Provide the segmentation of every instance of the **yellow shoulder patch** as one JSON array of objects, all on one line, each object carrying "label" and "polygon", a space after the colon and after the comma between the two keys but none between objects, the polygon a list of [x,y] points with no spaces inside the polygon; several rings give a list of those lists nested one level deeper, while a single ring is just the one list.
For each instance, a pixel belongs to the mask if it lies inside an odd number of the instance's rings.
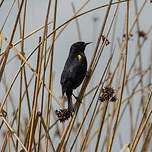
[{"label": "yellow shoulder patch", "polygon": [[81,60],[82,56],[80,55],[78,55],[78,59]]}]

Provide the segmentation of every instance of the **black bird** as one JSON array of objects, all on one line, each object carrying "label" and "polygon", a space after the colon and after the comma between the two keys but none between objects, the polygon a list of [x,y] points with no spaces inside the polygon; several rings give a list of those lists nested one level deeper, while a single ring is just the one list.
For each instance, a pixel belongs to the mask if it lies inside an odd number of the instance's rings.
[{"label": "black bird", "polygon": [[[68,110],[72,116],[72,112],[74,112],[73,104],[72,101],[73,89],[76,89],[82,82],[86,74],[87,70],[87,60],[84,52],[87,45],[91,43],[92,42],[86,43],[81,41],[73,44],[70,49],[69,55],[66,61],[63,71],[61,75],[61,79],[60,81],[62,88],[62,94],[63,96],[65,92],[68,100]],[[76,98],[75,95],[74,97]]]}]

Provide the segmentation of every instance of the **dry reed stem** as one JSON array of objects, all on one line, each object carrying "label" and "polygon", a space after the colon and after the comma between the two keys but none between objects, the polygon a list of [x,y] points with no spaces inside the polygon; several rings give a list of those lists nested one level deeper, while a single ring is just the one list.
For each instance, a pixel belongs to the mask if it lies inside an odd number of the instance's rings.
[{"label": "dry reed stem", "polygon": [[56,152],[55,151],[52,140],[51,139],[48,132],[47,128],[43,119],[40,113],[39,114],[41,121],[42,124],[44,128],[45,132],[50,144],[50,146],[52,150],[52,152]]},{"label": "dry reed stem", "polygon": [[142,135],[145,128],[150,117],[152,113],[152,108],[148,113],[146,118],[141,129],[138,133],[136,138],[135,139],[134,143],[131,148],[130,151],[130,152],[134,152],[140,139],[141,135]]},{"label": "dry reed stem", "polygon": [[147,132],[147,134],[144,140],[143,145],[141,150],[142,152],[147,151],[148,151],[148,148],[150,144],[150,141],[152,137],[152,123],[150,123],[149,128]]},{"label": "dry reed stem", "polygon": [[[137,47],[139,54],[138,52],[139,64],[139,70],[141,73],[142,69],[142,65],[141,52],[141,46],[140,37],[138,33],[137,41]],[[140,79],[141,77],[140,85],[142,89],[143,86],[143,76],[144,75],[140,74]],[[135,8],[135,9],[136,15],[138,11],[137,7],[137,3],[136,0],[134,2],[135,6],[134,4]],[[140,30],[139,21],[137,18],[137,25],[136,23],[137,27],[137,31],[139,32]],[[141,104],[144,111],[144,105],[143,100],[141,100]],[[143,97],[144,91],[143,89],[141,92],[142,97]]]},{"label": "dry reed stem", "polygon": [[12,128],[4,117],[2,117],[3,120],[6,125],[10,131],[15,137],[21,145],[23,149],[27,152],[29,152],[27,150],[20,139]]},{"label": "dry reed stem", "polygon": [[[98,56],[97,60],[95,60],[96,64],[95,63],[94,69],[95,71],[95,67],[96,67],[100,57],[103,49],[106,42],[107,37],[110,31],[115,17],[116,13],[114,13],[114,16],[111,23],[106,36],[102,46],[100,50],[100,53],[98,54],[99,58]],[[117,10],[116,11],[117,13]],[[93,71],[92,70],[92,72],[93,72]],[[96,105],[97,105],[97,104],[96,103]],[[86,142],[85,141],[85,143],[86,143]]]},{"label": "dry reed stem", "polygon": [[[121,80],[121,74],[126,69],[121,65],[125,63],[125,59],[123,56],[123,51],[126,45],[126,41],[119,42],[120,48],[119,56],[117,59],[116,65],[114,70],[107,64],[109,70],[106,70],[106,76],[103,75],[105,80],[102,80],[102,84],[95,84],[86,94],[85,91],[87,86],[95,70],[102,53],[104,45],[101,46],[94,55],[94,59],[90,69],[89,77],[84,80],[79,96],[82,100],[87,96],[88,101],[90,100],[89,104],[85,100],[82,102],[88,105],[82,107],[82,116],[78,117],[78,113],[80,106],[80,104],[76,102],[75,107],[76,111],[72,118],[70,118],[65,128],[61,129],[57,122],[59,122],[54,115],[53,111],[52,96],[55,100],[62,108],[65,104],[60,104],[59,100],[53,95],[51,86],[53,77],[52,72],[52,68],[50,68],[49,81],[48,88],[46,85],[45,76],[49,61],[53,61],[53,51],[55,41],[69,24],[69,23],[75,19],[77,25],[77,29],[80,40],[81,38],[81,33],[78,24],[78,17],[82,16],[103,7],[106,7],[107,5],[97,7],[85,12],[78,14],[86,6],[90,0],[87,0],[78,11],[74,10],[74,16],[56,28],[53,28],[50,34],[45,33],[44,42],[40,41],[35,49],[30,52],[32,52],[27,59],[14,47],[18,44],[21,44],[22,51],[24,48],[24,40],[32,36],[36,32],[43,28],[48,28],[49,22],[26,36],[22,36],[24,28],[21,24],[21,21],[25,18],[19,18],[19,28],[21,36],[21,39],[12,45],[12,47],[19,57],[21,64],[20,69],[18,70],[9,87],[3,79],[4,86],[7,90],[1,103],[1,110],[5,109],[6,113],[8,103],[7,101],[16,80],[20,73],[20,80],[19,87],[20,85],[19,103],[16,109],[12,117],[8,117],[9,119],[13,119],[10,124],[11,128],[16,120],[18,127],[16,127],[16,135],[21,140],[23,136],[25,140],[24,147],[28,147],[31,143],[31,151],[48,151],[48,141],[52,151],[55,151],[54,145],[54,139],[59,138],[56,151],[63,151],[64,152],[70,148],[70,151],[78,151],[82,143],[85,141],[82,151],[86,151],[90,144],[94,142],[96,151],[98,151],[98,146],[102,144],[101,151],[108,151],[113,142],[112,138],[116,137],[115,131],[121,123],[125,112],[128,106],[130,113],[129,117],[131,120],[131,125],[130,136],[134,141],[129,140],[134,152],[142,135],[146,135],[143,139],[142,149],[150,150],[150,132],[151,124],[147,124],[152,112],[147,116],[140,117],[141,111],[143,116],[144,115],[146,107],[148,108],[148,101],[150,104],[149,97],[146,103],[146,106],[143,112],[140,103],[138,108],[135,123],[133,122],[135,114],[131,112],[134,104],[133,100],[139,93],[146,98],[147,90],[151,88],[151,64],[145,70],[140,64],[140,71],[134,71],[138,65],[138,59],[142,64],[142,57],[139,51],[142,51],[144,43],[148,41],[143,40],[139,45],[139,34],[137,46],[139,48],[133,59],[133,63],[129,65],[128,72],[125,74],[126,80]],[[120,95],[122,95],[122,85],[127,88],[128,94],[120,101],[120,97],[118,105],[112,103],[112,107],[109,106],[107,110],[95,99],[97,90],[105,84],[113,84],[116,89],[116,95],[120,90]],[[42,120],[38,121],[38,115],[34,120],[34,128],[30,136],[29,131],[30,133],[30,127],[32,123],[31,107],[29,93],[32,79],[35,76],[36,81],[34,89],[34,101],[33,108],[34,110],[36,94],[41,97],[41,102],[38,101],[39,106],[36,106],[36,111],[40,109],[41,114],[39,116]],[[8,152],[12,150],[18,151],[15,144],[14,140],[20,144],[20,142],[13,137],[8,129],[4,136],[3,142],[1,148],[2,151],[8,150]],[[37,64],[41,58],[44,66],[39,69],[44,72],[39,75],[37,70],[34,70],[33,65],[29,63],[28,59],[37,52],[39,53],[42,51],[36,51],[42,49],[42,44],[44,50],[41,57],[38,57]],[[27,122],[29,127],[24,127],[25,123],[23,125],[19,119],[23,118],[19,116],[22,111],[21,105],[23,105],[23,100],[25,96],[27,97],[28,115]],[[136,10],[136,15],[127,36],[132,32],[135,26],[140,21],[139,17],[147,1],[145,0],[142,5],[139,11]],[[43,103],[45,90],[51,100],[47,99],[47,104],[50,107],[47,109],[46,122],[42,116],[43,112]],[[121,151],[131,151],[127,144],[123,143],[123,137],[120,133],[121,140],[120,141]],[[9,44],[9,40],[1,32],[0,37],[0,49],[2,49],[3,40]],[[107,130],[105,135],[101,144],[99,144],[103,125],[105,125]],[[116,21],[112,37],[113,40],[111,44],[111,51],[117,49],[114,45],[115,36]],[[28,78],[28,74],[25,70],[25,64],[29,67],[32,72],[32,75],[29,82],[27,82]],[[2,64],[6,60],[7,50],[0,53],[1,57],[0,62]],[[54,136],[48,133],[52,128],[57,130],[59,134]],[[115,113],[117,113],[115,119],[111,141],[110,139]],[[100,120],[99,126],[97,127],[95,131],[93,130],[96,124],[96,119]],[[0,130],[5,129],[4,122],[3,120],[0,126]],[[118,112],[120,105],[125,104],[122,110],[122,113]],[[9,66],[12,62],[14,58],[10,58],[12,59],[5,62]],[[146,33],[147,38],[152,29],[152,25]],[[50,36],[52,36],[51,46],[47,44]],[[111,3],[112,5],[121,3],[123,1]],[[74,135],[74,141],[70,142],[72,135]],[[139,124],[138,131],[137,128],[138,122],[142,124],[144,123],[144,126]],[[92,103],[96,104],[93,110],[92,108]],[[87,117],[89,112],[91,110],[90,118]],[[142,81],[148,77],[148,82]],[[91,119],[91,125],[86,119]],[[146,126],[148,128],[148,132],[144,131]],[[35,125],[35,119],[39,124],[37,129],[37,122]],[[33,137],[39,135],[38,140]],[[130,88],[130,83],[133,83],[131,90]],[[50,117],[53,118],[51,124],[50,123]],[[25,89],[23,93],[23,81]],[[80,124],[79,128],[74,128],[79,124]],[[43,125],[44,131],[42,135],[42,127]],[[86,135],[84,132],[85,128],[87,131]],[[59,31],[55,38],[56,31]],[[107,22],[104,27],[108,27]],[[33,139],[32,144],[29,140]],[[11,11],[9,7],[8,13]],[[15,101],[11,100],[11,104]],[[54,27],[55,22],[52,22]],[[107,117],[104,119],[107,112]],[[49,64],[52,66],[53,62]],[[134,132],[137,130],[136,135]],[[97,138],[94,137],[98,134]],[[46,141],[43,146],[44,140]],[[42,93],[39,93],[41,89]],[[142,103],[145,103],[144,99]],[[12,106],[9,108],[13,108],[13,104]],[[66,124],[62,124],[63,127]],[[24,151],[22,147],[21,151]],[[8,122],[7,116],[6,121]],[[37,88],[37,83],[39,84]],[[106,40],[108,36],[106,36]]]},{"label": "dry reed stem", "polygon": [[[6,134],[7,138],[7,142],[8,152],[10,152],[10,143],[9,136],[8,131],[9,133],[9,129],[8,128]],[[8,112],[8,101],[5,106],[6,112],[7,114]],[[4,81],[5,88],[7,88],[6,81],[6,77],[4,75],[5,83]],[[6,121],[8,121],[8,116],[4,117],[6,118]]]},{"label": "dry reed stem", "polygon": [[111,152],[112,146],[116,131],[117,127],[118,120],[120,108],[121,105],[123,92],[125,83],[126,72],[127,60],[128,44],[128,33],[129,17],[129,1],[127,1],[127,4],[126,11],[127,9],[126,13],[127,11],[126,18],[126,34],[125,49],[125,54],[123,66],[123,78],[120,92],[120,96],[117,108],[116,118],[114,124],[112,135],[110,142],[109,149],[108,147],[108,152]]},{"label": "dry reed stem", "polygon": [[[95,148],[95,152],[99,151],[98,150],[99,143],[101,135],[103,125],[105,116],[106,116],[106,112],[108,107],[108,101],[106,101],[106,103],[102,106],[104,107],[103,112],[100,117],[101,118],[100,121],[100,128],[98,134],[97,140]],[[112,21],[108,30],[108,32],[106,36],[106,38],[107,38],[110,31],[115,18],[118,10],[118,6],[119,6],[118,4],[114,14]],[[111,82],[113,81],[110,81],[108,85],[109,86],[111,86]],[[100,57],[100,54],[99,55]]]},{"label": "dry reed stem", "polygon": [[28,151],[31,151],[32,147],[32,144],[34,136],[33,131],[34,133],[34,121],[36,113],[36,110],[38,99],[39,90],[40,80],[41,67],[43,54],[43,50],[41,50],[38,63],[39,63],[38,66],[38,73],[37,71],[38,75],[36,78],[36,83],[34,91],[35,91],[34,97],[33,100],[33,108],[32,106],[33,110],[32,108],[31,119],[32,117],[31,121],[31,125],[30,134],[29,138]]},{"label": "dry reed stem", "polygon": [[[97,49],[99,45],[101,38],[102,34],[105,24],[107,16],[106,16],[102,27],[101,30],[101,32],[100,32],[96,47],[93,55],[92,60],[89,67],[88,73],[91,74],[92,74],[91,70],[91,66],[92,66],[95,55],[97,51]],[[81,90],[78,97],[81,101],[82,100],[84,93],[89,82],[91,77],[87,77],[87,79],[86,77],[82,85]],[[66,134],[64,134],[65,133],[67,132],[70,126],[71,122],[69,122],[73,119],[70,119],[67,126],[65,130],[62,137],[61,138],[59,144],[57,148],[57,151],[60,151],[62,147],[62,145],[65,139]],[[76,116],[78,111],[78,110],[80,106],[80,102],[79,104],[77,101],[75,106],[77,110],[76,111]],[[64,24],[69,22],[70,21],[72,20],[68,20],[68,21],[61,25],[65,25]],[[61,27],[59,26],[56,30]]]},{"label": "dry reed stem", "polygon": [[[79,11],[76,11],[73,17],[77,15],[90,1],[91,0],[87,0],[78,10]],[[57,39],[60,35],[65,29],[69,24],[70,22],[66,24],[59,32],[56,37]]]},{"label": "dry reed stem", "polygon": [[[102,7],[107,7],[108,5],[109,4],[105,5],[104,5],[100,7],[94,8],[96,9],[92,9],[86,12],[80,14],[70,19],[61,25],[57,28],[51,33],[47,36],[47,38],[53,34],[53,33],[66,24],[76,18],[83,15],[93,11],[97,9],[104,8]],[[27,61],[29,57],[34,53],[39,46],[40,45],[39,43],[38,47],[35,48],[31,54],[27,59],[27,60],[25,59],[24,58],[18,51],[18,54],[21,58],[22,60],[23,58],[24,62],[23,64],[25,64],[25,63],[29,66],[33,73],[33,71],[34,71],[32,67],[31,68],[30,64],[27,64]],[[60,104],[55,96],[54,97],[52,93],[46,86],[45,84],[46,89],[51,93],[51,94],[60,106],[62,107],[62,105],[60,105]],[[125,2],[127,1],[122,1],[120,2],[115,2],[110,5],[112,5],[124,2]],[[6,99],[3,101],[3,103],[1,107],[1,110],[4,103]],[[36,75],[37,77],[37,74]]]},{"label": "dry reed stem", "polygon": [[[41,145],[40,145],[40,140],[42,140],[40,139],[41,138],[41,128],[42,128],[41,120],[39,125],[39,135],[38,135],[39,137],[38,137],[38,149],[37,150],[40,151],[40,147]],[[44,85],[42,86],[42,97],[41,97],[41,114],[43,114],[43,104],[44,104]],[[37,63],[38,63],[39,57],[40,56],[40,52],[42,48],[41,48],[41,46],[39,46],[39,52],[38,52],[38,56],[37,56]],[[41,43],[41,37],[39,37],[39,43]],[[43,39],[44,39],[45,35],[43,35]],[[45,77],[44,78],[43,80],[45,82]],[[47,28],[45,24],[45,28]],[[45,29],[44,29],[44,33],[45,33]],[[38,66],[37,66],[37,69],[38,69]],[[44,76],[46,76],[44,75]],[[43,44],[43,43],[42,43]],[[44,69],[45,70],[45,69]]]},{"label": "dry reed stem", "polygon": [[[97,100],[94,108],[93,113],[90,120],[87,131],[86,132],[85,139],[84,137],[82,145],[85,144],[85,148],[87,143],[87,142],[92,128],[95,121],[95,119],[97,116],[97,115],[100,111],[99,111],[101,104],[101,102],[100,102],[98,107],[98,101],[98,100]],[[104,84],[104,80],[103,83],[101,80],[100,83],[102,82],[101,88],[102,88]],[[101,109],[101,111],[105,108],[103,106]],[[104,72],[108,71],[108,69],[105,71]],[[96,94],[94,94],[94,97],[95,97]],[[110,61],[109,64],[107,65],[110,65]],[[94,98],[93,98],[92,103],[94,99]],[[89,108],[88,110],[90,110]]]},{"label": "dry reed stem", "polygon": [[[21,117],[21,110],[22,96],[22,86],[23,86],[22,82],[23,78],[23,70],[24,66],[21,70],[20,77],[20,84],[19,99],[18,112],[17,127],[17,136],[20,136],[20,125],[21,121],[20,123]],[[23,55],[24,49],[24,39],[23,41],[25,30],[25,22],[26,10],[27,0],[25,0],[24,3],[24,7],[23,22],[23,29],[21,29],[21,24],[19,21],[20,29],[20,35],[22,39],[21,46],[21,52]],[[18,151],[18,140],[16,140],[16,151]],[[21,66],[23,62],[21,59]],[[20,22],[20,17],[19,20]],[[18,2],[19,4],[19,1]]]},{"label": "dry reed stem", "polygon": [[98,38],[94,52],[90,63],[88,71],[90,72],[91,69],[95,59],[97,52],[101,39],[103,35],[103,33],[106,23],[109,13],[112,3],[112,0],[110,0],[109,3],[107,10],[105,15],[104,20],[102,24],[102,25]]},{"label": "dry reed stem", "polygon": [[[52,85],[53,77],[53,65],[54,49],[54,45],[56,32],[54,32],[52,36],[52,40],[51,47],[50,51],[51,51],[50,63],[49,76],[49,88],[52,92],[52,87],[53,83]],[[46,125],[47,129],[49,129],[50,119],[50,115],[52,100],[52,96],[50,96],[49,92],[48,94],[47,101],[47,105],[46,109],[47,107],[46,114]],[[56,22],[57,6],[57,0],[55,0],[54,12],[53,23],[53,29],[51,30],[54,30],[56,26]],[[45,142],[44,151],[46,152],[48,147],[48,140],[49,139],[45,138]],[[49,13],[51,2],[51,0],[49,0],[48,9],[48,13]]]},{"label": "dry reed stem", "polygon": [[[95,50],[93,55],[92,58],[89,68],[88,67],[88,72],[90,76],[85,79],[82,85],[81,92],[80,90],[79,97],[77,97],[81,100],[82,100],[84,92],[85,92],[87,86],[94,71],[93,72],[91,67],[93,66],[93,62],[95,59],[95,58],[99,44],[101,39],[102,35],[105,25],[108,15],[108,13],[107,13],[105,17],[104,22],[102,26],[101,31],[99,35]],[[74,115],[77,115],[80,105],[80,103],[76,102],[76,105],[75,106],[77,110],[76,109],[76,114]],[[111,6],[111,2],[110,0],[109,6],[107,12],[109,12],[110,9],[109,8]],[[71,128],[72,128],[75,121],[76,116],[75,118],[74,116],[74,120],[71,126]],[[94,69],[95,71],[95,67],[96,67],[95,65]],[[81,148],[83,147],[82,145]],[[86,83],[85,81],[86,79]],[[103,45],[104,47],[104,44]]]},{"label": "dry reed stem", "polygon": [[133,141],[131,146],[131,150],[132,150],[134,143],[135,145],[135,140],[136,140],[142,126],[144,119],[145,116],[147,112],[149,104],[150,104],[150,102],[152,94],[152,90],[151,90],[148,97],[147,102],[145,106],[145,107],[142,118],[139,125],[138,129]]},{"label": "dry reed stem", "polygon": [[11,12],[16,0],[14,0],[9,10],[4,22],[1,29],[0,30],[0,35],[2,32],[4,27],[9,16]]},{"label": "dry reed stem", "polygon": [[103,125],[106,114],[106,113],[108,106],[108,101],[104,102],[103,108],[104,106],[102,113],[100,117],[100,126],[99,130],[96,144],[95,148],[95,152],[99,151],[98,150],[99,142],[101,135]]},{"label": "dry reed stem", "polygon": [[[78,40],[81,41],[82,41],[82,38],[80,30],[80,26],[77,18],[75,20],[78,36]],[[71,3],[74,15],[74,17],[77,13],[73,2]]]},{"label": "dry reed stem", "polygon": [[[17,152],[15,148],[15,143],[12,137],[13,136],[10,136],[13,147],[15,152]],[[9,133],[8,132],[8,134],[9,134]]]},{"label": "dry reed stem", "polygon": [[[25,66],[23,69],[24,71],[23,72],[24,76],[25,90],[26,95],[27,99],[27,103],[29,116],[30,118],[31,114],[30,100],[28,88],[27,77]],[[21,102],[23,100],[24,92],[22,93]]]},{"label": "dry reed stem", "polygon": [[[72,21],[73,20],[79,17],[94,11],[102,8],[110,6],[108,5],[110,4],[105,4],[107,5],[103,5],[89,10],[80,14],[73,17],[66,21],[55,29],[55,30],[50,33],[47,37],[48,38],[55,32],[65,25]],[[127,0],[123,0],[119,2],[115,2],[110,5],[114,5],[115,5],[119,3],[123,3],[129,1]],[[39,45],[40,45],[40,44],[39,43]]]},{"label": "dry reed stem", "polygon": [[7,140],[7,135],[5,135],[1,148],[1,152],[4,152],[6,148]]},{"label": "dry reed stem", "polygon": [[[42,26],[32,32],[26,36],[24,37],[24,41],[25,40],[31,36],[39,31],[44,28],[45,28],[45,25]],[[21,43],[22,39],[18,40],[15,44],[14,42],[14,46],[19,45],[17,44]],[[51,21],[46,24],[49,25],[53,23],[53,21]],[[39,42],[39,44],[40,44],[40,43]]]},{"label": "dry reed stem", "polygon": [[[71,152],[75,144],[81,130],[83,125],[84,125],[84,121],[85,121],[90,109],[92,105],[96,95],[99,89],[99,87],[100,87],[106,72],[110,64],[112,59],[112,54],[111,57],[109,59],[105,69],[102,76],[97,88],[96,89],[96,90],[90,104],[82,121],[80,126],[78,130],[75,138],[70,149]],[[93,112],[92,116],[94,116],[94,115],[96,108],[94,108],[94,112]],[[92,121],[91,120],[93,120],[93,117],[92,117],[90,121],[90,125]],[[97,101],[95,107],[97,107],[97,103],[98,103]]]},{"label": "dry reed stem", "polygon": [[0,9],[2,5],[4,1],[4,0],[2,0],[0,4]]},{"label": "dry reed stem", "polygon": [[67,133],[72,121],[72,117],[71,116],[66,127],[63,132],[59,142],[58,146],[56,150],[56,152],[60,152],[61,149],[64,141],[65,136],[66,138]]},{"label": "dry reed stem", "polygon": [[1,33],[0,35],[0,52],[1,54],[2,46],[2,42]]},{"label": "dry reed stem", "polygon": [[[120,152],[125,152],[125,150],[129,149],[130,146],[130,144],[125,144],[121,150]],[[129,151],[130,151],[131,150],[129,150]]]},{"label": "dry reed stem", "polygon": [[[48,23],[49,12],[50,12],[51,1],[49,0],[47,11],[45,19],[45,24],[44,29],[42,42],[41,40],[40,38],[39,41],[40,45],[42,43],[42,45],[43,46],[39,47],[39,51],[41,51],[41,57],[42,59],[44,52],[43,54],[44,50],[44,47],[46,43],[45,42],[46,37],[47,33]],[[39,134],[38,151],[40,148],[40,144],[41,130],[41,120],[40,123]],[[42,100],[41,111],[43,114],[43,102],[44,98],[43,100],[44,96],[44,84],[43,87],[42,92],[43,90],[42,95]],[[41,68],[40,66],[40,70],[41,72]],[[41,84],[39,87],[40,89]],[[44,82],[44,79],[43,80]]]},{"label": "dry reed stem", "polygon": [[[14,26],[10,39],[10,40],[7,46],[5,52],[6,50],[6,54],[2,65],[0,71],[0,81],[1,81],[3,74],[6,64],[9,53],[9,51],[11,48],[12,43],[14,36],[17,26],[19,19],[23,4],[24,0],[22,0],[21,3],[19,10],[17,14],[17,15]],[[0,109],[1,112],[2,108],[2,106]]]},{"label": "dry reed stem", "polygon": [[[12,82],[6,94],[5,95],[4,99],[1,105],[1,109],[5,103],[7,97],[13,85],[21,70],[24,65],[27,64],[30,69],[34,74],[37,78],[38,76],[38,75],[32,67],[28,62],[29,59],[36,50],[35,50],[29,55],[27,59],[25,59],[25,58],[13,45],[14,50],[23,61],[24,61],[22,65],[21,65],[19,70],[16,74],[13,81]],[[53,94],[51,90],[45,85],[42,78],[41,80],[40,78],[40,83],[44,84],[45,87],[47,90],[51,95],[52,97],[53,95],[53,97],[57,103],[59,105],[60,105],[61,108],[62,106],[59,101]]]}]

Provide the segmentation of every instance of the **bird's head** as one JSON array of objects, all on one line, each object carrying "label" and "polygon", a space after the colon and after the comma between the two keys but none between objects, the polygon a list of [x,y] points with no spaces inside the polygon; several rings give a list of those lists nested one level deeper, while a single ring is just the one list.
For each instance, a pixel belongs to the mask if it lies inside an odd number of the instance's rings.
[{"label": "bird's head", "polygon": [[74,53],[75,52],[83,52],[84,54],[85,48],[86,46],[92,42],[90,42],[86,43],[82,41],[81,41],[74,43],[71,47],[71,48],[70,52]]}]

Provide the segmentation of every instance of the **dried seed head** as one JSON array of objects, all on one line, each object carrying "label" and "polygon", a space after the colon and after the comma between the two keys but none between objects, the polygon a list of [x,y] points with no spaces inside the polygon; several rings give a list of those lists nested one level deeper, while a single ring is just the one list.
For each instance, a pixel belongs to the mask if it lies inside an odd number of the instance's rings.
[{"label": "dried seed head", "polygon": [[115,95],[114,97],[114,89],[108,86],[104,88],[101,88],[99,99],[101,102],[108,101],[115,102],[117,98],[116,97]]},{"label": "dried seed head", "polygon": [[142,31],[138,31],[139,38],[140,37],[142,37],[145,41],[147,39],[147,35],[144,31],[140,30]]},{"label": "dried seed head", "polygon": [[106,38],[105,36],[103,34],[102,36],[102,40],[104,43],[105,40],[106,39],[106,43],[105,42],[106,46],[110,44],[110,41],[107,39]]},{"label": "dried seed head", "polygon": [[112,102],[116,102],[117,98],[118,97],[114,96],[109,100]]},{"label": "dried seed head", "polygon": [[64,122],[64,121],[69,119],[71,115],[71,113],[66,109],[58,109],[60,110],[56,110],[55,112],[60,121],[60,122]]}]

